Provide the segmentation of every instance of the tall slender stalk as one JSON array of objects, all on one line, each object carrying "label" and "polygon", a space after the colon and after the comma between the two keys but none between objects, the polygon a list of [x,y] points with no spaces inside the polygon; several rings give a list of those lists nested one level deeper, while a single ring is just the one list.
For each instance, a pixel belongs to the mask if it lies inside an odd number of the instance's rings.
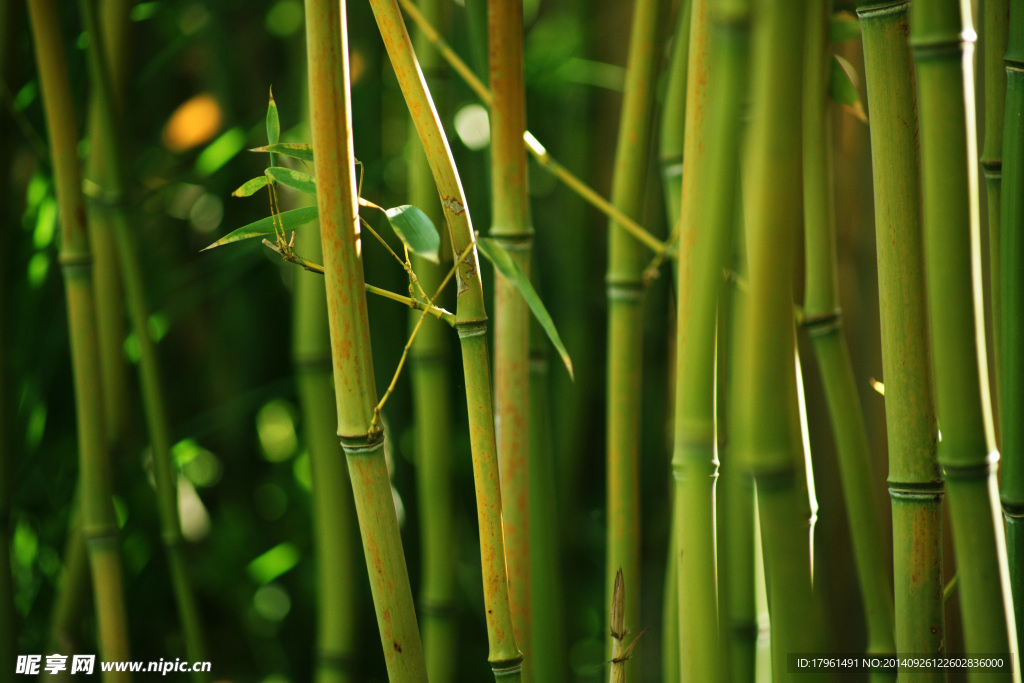
[{"label": "tall slender stalk", "polygon": [[920,0],[912,5],[911,38],[917,68],[920,114],[927,299],[938,420],[941,433],[937,456],[944,470],[950,505],[966,651],[970,652],[1007,652],[1015,637],[1005,543],[997,511],[995,469],[999,454],[994,447],[982,309],[973,79],[973,31],[969,5],[955,0]]},{"label": "tall slender stalk", "polygon": [[458,300],[456,323],[462,349],[481,548],[482,572],[489,646],[489,661],[496,678],[519,680],[523,657],[516,643],[509,603],[501,514],[502,506],[499,488],[486,327],[486,315],[473,230],[461,185],[448,145],[421,73],[396,0],[371,0],[371,5],[389,56],[429,162],[444,209],[454,254],[471,253],[457,268]]},{"label": "tall slender stalk", "polygon": [[324,260],[339,436],[346,456],[378,624],[390,681],[426,681],[427,674],[383,446],[383,433],[370,428],[377,402],[376,398],[357,217],[351,116],[346,3],[329,0],[306,0],[306,20],[310,109],[318,191],[317,195]]},{"label": "tall slender stalk", "polygon": [[[61,260],[65,279],[75,391],[76,419],[78,431],[82,527],[88,550],[93,579],[101,657],[106,660],[129,660],[128,633],[116,521],[113,508],[110,465],[102,414],[102,389],[91,273],[91,259],[77,152],[78,139],[74,118],[64,45],[60,31],[56,3],[52,0],[30,0],[28,4],[48,131],[61,221]],[[108,672],[104,676],[105,681],[128,681],[132,678],[127,672]]]},{"label": "tall slender stalk", "polygon": [[[832,197],[832,142],[829,105],[828,78],[831,57],[829,36],[830,2],[815,1],[810,4],[807,19],[803,114],[803,157],[805,248],[806,277],[803,325],[810,335],[822,377],[837,447],[843,491],[853,540],[856,571],[867,618],[867,654],[882,656],[895,653],[893,592],[890,588],[880,519],[872,496],[873,484],[868,438],[848,347],[842,330],[837,271],[838,267]],[[895,669],[888,673],[872,672],[872,681],[895,680]]]},{"label": "tall slender stalk", "polygon": [[1016,649],[1019,656],[1024,635],[1024,508],[1024,427],[1018,417],[1024,409],[1024,323],[1019,312],[1024,302],[1024,220],[1024,4],[1018,0],[1011,0],[1009,39],[1005,59],[1007,85],[1004,139],[1003,172],[1006,191],[1002,193],[1002,244],[1003,340],[1001,373],[1003,378],[1000,428],[1004,455],[1001,490],[1014,610],[1018,622]]},{"label": "tall slender stalk", "polygon": [[800,221],[800,117],[793,115],[801,103],[802,41],[792,39],[803,34],[804,3],[777,1],[762,6],[752,56],[752,104],[745,197],[750,294],[740,311],[738,337],[745,345],[736,351],[736,382],[745,389],[733,392],[733,450],[755,477],[771,620],[772,671],[774,680],[787,680],[787,653],[812,652],[817,634],[813,622],[808,626],[807,607],[813,603],[806,519],[807,493],[802,484],[804,467],[797,399],[792,279],[795,251],[795,227]]},{"label": "tall slender stalk", "polygon": [[[192,661],[206,661],[200,617],[185,559],[178,506],[177,476],[171,458],[171,440],[155,343],[149,330],[150,309],[144,289],[136,237],[120,204],[123,193],[117,132],[118,124],[113,97],[111,55],[107,49],[106,35],[98,19],[94,0],[81,0],[86,29],[90,36],[89,64],[92,83],[92,173],[86,178],[95,184],[101,197],[92,215],[102,215],[102,222],[113,228],[120,282],[123,284],[135,336],[139,346],[139,370],[144,409],[150,440],[161,525],[161,539],[164,544],[187,656]],[[204,675],[197,673],[194,680],[206,680]],[[126,18],[128,6],[123,5]],[[116,25],[117,19],[107,21]]]},{"label": "tall slender stalk", "polygon": [[[640,466],[643,322],[642,317],[644,248],[624,231],[615,229],[613,222],[608,241],[607,294],[608,302],[606,421],[608,530],[605,580],[606,604],[611,606],[616,573],[621,567],[625,582],[625,609],[624,622],[627,632],[635,632],[640,624]],[[662,3],[658,0],[636,0],[633,11],[625,89],[616,150],[612,197],[615,207],[634,220],[640,216],[643,204],[651,128],[658,50],[658,21]],[[636,665],[629,663],[626,671],[632,679]],[[610,653],[614,639],[608,638],[607,647]]]},{"label": "tall slender stalk", "polygon": [[[448,351],[447,331],[438,325],[423,326],[413,345],[411,353],[411,372],[417,440],[417,490],[420,503],[421,543],[423,549],[422,580],[419,604],[429,680],[439,683],[450,681],[455,677],[458,654],[458,632],[456,580],[457,557],[452,500],[452,441],[451,362]],[[409,192],[411,204],[422,207],[436,225],[443,224],[444,219],[429,165],[414,127],[409,126]],[[436,52],[428,49],[429,38],[420,31],[414,37],[421,58],[420,66],[435,96],[442,103],[446,71]],[[414,256],[413,266],[425,291],[434,292],[447,269]],[[422,12],[433,25],[443,25],[446,3],[435,0],[422,0]],[[420,313],[411,310],[409,320],[410,329],[417,324]]]},{"label": "tall slender stalk", "polygon": [[[1001,212],[1001,186],[1003,155],[1003,134],[1007,80],[1004,58],[1007,49],[1009,14],[1009,0],[986,0],[983,6],[983,37],[984,117],[984,140],[981,158],[981,164],[985,176],[987,193],[987,225],[989,244],[989,286],[992,326],[991,346],[995,368],[1002,368],[1001,355],[1002,339],[1001,271],[1000,264],[1002,257],[1000,244]],[[996,415],[1001,417],[1002,373],[996,370],[994,401]]]},{"label": "tall slender stalk", "polygon": [[[862,30],[871,125],[871,143],[879,282],[883,371],[889,455],[889,481],[893,526],[896,645],[899,653],[943,653],[945,645],[942,562],[942,502],[944,487],[936,455],[937,442],[926,315],[915,75],[908,41],[908,3],[862,1],[857,4]],[[901,673],[919,681],[946,679],[942,671],[905,671]]]},{"label": "tall slender stalk", "polygon": [[[510,602],[517,643],[524,654],[522,677],[527,681],[533,681],[532,645],[533,629],[531,590],[531,538],[529,474],[530,389],[529,376],[530,315],[525,300],[513,284],[498,273],[495,281],[494,324],[494,369],[495,421]],[[492,220],[490,235],[506,250],[525,273],[529,274],[533,239],[527,179],[526,154],[522,142],[526,127],[523,57],[523,0],[489,0],[489,71],[492,96],[491,119]]]}]

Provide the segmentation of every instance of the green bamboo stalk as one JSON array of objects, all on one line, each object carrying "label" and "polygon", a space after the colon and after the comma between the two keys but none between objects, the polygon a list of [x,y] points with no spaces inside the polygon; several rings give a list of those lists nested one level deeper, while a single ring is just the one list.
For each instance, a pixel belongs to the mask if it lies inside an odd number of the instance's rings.
[{"label": "green bamboo stalk", "polygon": [[[867,619],[868,640],[866,654],[878,656],[892,655],[895,651],[893,592],[890,586],[882,535],[882,527],[872,495],[873,481],[867,433],[847,343],[842,330],[833,203],[832,144],[828,87],[831,54],[829,30],[831,2],[811,2],[807,16],[803,114],[803,153],[805,264],[806,282],[802,324],[810,336],[821,373],[838,453],[842,487],[852,535],[857,576]],[[896,670],[871,672],[872,681],[895,680]]]},{"label": "green bamboo stalk", "polygon": [[1018,417],[1024,409],[1024,329],[1019,310],[1024,302],[1024,264],[1021,260],[1024,234],[1024,4],[1017,0],[1011,0],[1009,38],[1005,60],[1007,84],[1003,163],[1006,192],[1002,192],[1002,273],[1003,339],[1001,372],[1003,379],[1001,408],[1005,417],[1000,422],[1004,458],[1000,493],[1006,526],[1006,537],[1014,610],[1017,620],[1016,653],[1020,656],[1024,629],[1021,620],[1024,615],[1024,427]]},{"label": "green bamboo stalk", "polygon": [[995,470],[999,454],[994,448],[981,295],[973,72],[973,30],[969,7],[955,0],[919,0],[911,9],[911,40],[917,69],[920,112],[924,232],[928,315],[933,358],[937,415],[942,436],[938,446],[938,459],[945,472],[959,579],[959,594],[967,652],[1009,652],[1009,643],[1016,640],[1009,584],[1005,543],[997,512]]},{"label": "green bamboo stalk", "polygon": [[484,301],[472,223],[449,147],[421,73],[396,0],[371,0],[371,5],[389,56],[429,162],[444,208],[454,253],[470,255],[457,267],[458,291],[457,328],[462,349],[481,548],[482,572],[489,646],[489,661],[496,678],[519,681],[523,657],[516,643],[509,603],[501,513],[502,508],[498,477]]},{"label": "green bamboo stalk", "polygon": [[[82,528],[89,555],[97,615],[101,659],[108,660],[130,660],[128,633],[116,521],[113,508],[110,465],[102,414],[102,392],[89,245],[77,152],[78,141],[67,71],[66,58],[55,0],[30,0],[28,4],[46,118],[61,220],[61,262],[64,270],[75,390],[76,418],[78,429]],[[107,672],[104,681],[130,681],[132,676],[126,672]]]},{"label": "green bamboo stalk", "polygon": [[736,383],[745,390],[733,392],[733,454],[751,471],[756,483],[771,625],[772,672],[774,680],[787,680],[787,653],[813,652],[817,635],[812,619],[808,625],[807,606],[813,604],[807,531],[807,492],[802,484],[804,464],[798,416],[792,276],[794,268],[795,226],[800,222],[800,118],[792,115],[801,101],[802,41],[792,39],[803,34],[805,3],[780,0],[762,5],[752,53],[752,103],[745,199],[750,294],[741,308],[737,338],[745,344],[736,353]]},{"label": "green bamboo stalk", "polygon": [[[111,56],[106,47],[106,36],[97,16],[94,0],[81,0],[85,27],[90,36],[89,67],[92,84],[92,125],[91,174],[85,179],[94,184],[99,196],[91,215],[102,216],[102,222],[113,228],[120,281],[123,285],[134,333],[139,346],[139,372],[145,416],[149,433],[161,526],[161,539],[164,545],[187,656],[192,661],[206,661],[200,616],[185,558],[178,506],[177,475],[172,462],[170,432],[164,400],[163,381],[159,370],[156,346],[149,330],[150,309],[144,289],[141,266],[135,235],[121,206],[123,191],[121,174],[117,116],[113,98]],[[192,679],[202,681],[209,677],[197,672]],[[126,21],[129,7],[126,3],[123,7]],[[108,23],[119,24],[115,18]]]},{"label": "green bamboo stalk", "polygon": [[[497,272],[494,297],[494,416],[500,474],[503,521],[511,609],[516,640],[524,656],[522,674],[523,681],[533,681],[532,659],[533,627],[531,589],[531,538],[529,474],[530,389],[529,378],[530,315],[526,302],[513,283]],[[491,134],[492,223],[489,235],[506,249],[525,274],[529,275],[533,238],[528,189],[526,155],[522,142],[526,127],[524,74],[523,69],[523,0],[488,0],[490,88],[492,93]]]},{"label": "green bamboo stalk", "polygon": [[[642,314],[645,256],[642,246],[622,230],[615,230],[613,221],[608,243],[607,292],[608,302],[606,418],[607,494],[608,525],[605,588],[607,605],[611,606],[616,572],[621,568],[625,581],[625,630],[636,633],[640,624],[640,503],[639,496],[643,325]],[[661,6],[660,0],[637,0],[634,4],[623,106],[616,150],[611,204],[634,220],[640,216],[643,206],[658,56],[658,22]],[[633,679],[636,664],[627,664],[627,674]],[[610,637],[606,644],[610,658],[614,639]]]},{"label": "green bamboo stalk", "polygon": [[[437,325],[423,326],[412,347],[410,363],[417,441],[417,490],[420,503],[421,543],[423,554],[421,591],[419,600],[424,646],[429,678],[436,683],[444,683],[455,678],[458,656],[457,588],[456,581],[457,556],[452,499],[452,436],[451,369],[446,330]],[[414,128],[409,126],[409,201],[422,208],[436,225],[442,225],[444,220],[430,168]],[[422,71],[439,103],[444,100],[446,73],[436,52],[428,49],[429,39],[421,30],[415,37]],[[413,265],[419,281],[427,292],[434,292],[448,269],[414,256]],[[437,0],[423,0],[421,4],[423,13],[433,25],[442,25],[447,14],[446,4]],[[411,310],[409,318],[410,330],[417,324],[420,314]]]},{"label": "green bamboo stalk", "polygon": [[[326,289],[321,278],[311,273],[299,272],[295,280],[292,355],[295,369],[312,474],[313,518],[318,599],[315,680],[319,683],[345,683],[353,680],[359,619],[352,598],[359,590],[357,537],[358,531],[351,484],[343,455],[335,434],[334,395]],[[311,259],[319,260],[323,254],[319,240],[313,240],[307,248]]]},{"label": "green bamboo stalk", "polygon": [[351,116],[346,3],[327,0],[307,0],[305,5],[311,128],[315,155],[315,171],[323,253],[339,435],[346,456],[374,604],[389,678],[393,682],[426,681],[427,675],[409,580],[384,452],[382,431],[370,429],[377,403],[374,381],[357,215]]},{"label": "green bamboo stalk", "polygon": [[[893,524],[896,645],[899,653],[943,653],[945,645],[942,563],[942,500],[945,489],[935,452],[937,442],[926,317],[915,77],[908,40],[908,3],[861,1],[857,8],[861,23],[870,118],[886,418],[890,458],[888,476]],[[903,671],[913,681],[945,681],[942,671]]]},{"label": "green bamboo stalk", "polygon": [[[984,140],[981,158],[981,164],[985,176],[987,193],[987,224],[989,244],[989,298],[991,307],[992,341],[991,346],[995,368],[1002,368],[1002,319],[1000,262],[1002,258],[1000,245],[1001,207],[1001,184],[1003,153],[1003,133],[1007,80],[1004,58],[1007,48],[1009,17],[1009,0],[986,0],[983,7],[983,69],[985,102],[984,107]],[[1002,371],[995,371],[994,409],[997,417],[1001,415]]]}]

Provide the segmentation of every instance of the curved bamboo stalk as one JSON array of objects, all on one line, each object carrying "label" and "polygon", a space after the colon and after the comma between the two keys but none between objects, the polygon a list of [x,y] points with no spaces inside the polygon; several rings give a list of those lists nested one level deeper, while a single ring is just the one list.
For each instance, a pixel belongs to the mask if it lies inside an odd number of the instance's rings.
[{"label": "curved bamboo stalk", "polygon": [[519,680],[523,657],[516,643],[509,601],[501,517],[502,502],[499,489],[484,301],[472,222],[449,147],[421,73],[396,0],[371,0],[371,7],[430,165],[444,209],[454,254],[470,253],[457,268],[458,291],[457,328],[462,349],[481,548],[482,569],[489,647],[489,661],[496,678]]},{"label": "curved bamboo stalk", "polygon": [[[895,652],[893,592],[889,582],[881,524],[871,492],[874,484],[867,433],[847,343],[842,330],[833,203],[832,143],[828,87],[831,54],[829,36],[830,2],[815,1],[810,4],[807,19],[803,114],[803,151],[805,266],[806,276],[803,325],[810,336],[821,373],[838,453],[842,487],[852,536],[857,575],[867,619],[868,641],[866,651],[869,655],[884,656]],[[896,680],[894,670],[871,672],[872,681]]]},{"label": "curved bamboo stalk", "polygon": [[350,100],[346,3],[329,0],[306,0],[306,19],[310,107],[326,285],[339,436],[346,456],[381,640],[390,680],[394,683],[428,680],[383,445],[383,433],[369,430],[377,406],[358,230]]},{"label": "curved bamboo stalk", "polygon": [[[91,273],[91,259],[77,152],[78,141],[67,71],[66,58],[55,0],[29,0],[29,11],[44,104],[61,218],[61,261],[64,272],[75,388],[76,420],[78,427],[82,530],[88,549],[97,614],[101,659],[108,660],[130,660],[128,632],[116,520],[114,514],[109,456],[103,424],[101,377]],[[107,672],[104,681],[130,681],[132,676],[127,672]]]},{"label": "curved bamboo stalk", "polygon": [[920,0],[911,6],[911,40],[917,69],[920,115],[927,298],[938,419],[941,432],[937,455],[945,473],[951,513],[965,643],[968,652],[1006,652],[1016,639],[1008,575],[1005,543],[997,512],[995,469],[999,455],[994,446],[981,298],[980,248],[972,59],[974,34],[969,8],[957,0]]},{"label": "curved bamboo stalk", "polygon": [[[908,2],[894,4],[869,0],[858,3],[865,57],[866,80],[871,121],[871,139],[886,416],[890,458],[888,476],[893,524],[896,645],[899,653],[943,653],[945,645],[942,563],[942,501],[944,486],[935,453],[937,443],[926,316],[915,76],[908,42]],[[904,672],[919,681],[946,680],[943,671]]]},{"label": "curved bamboo stalk", "polygon": [[1003,379],[1001,408],[1005,417],[1000,422],[1004,458],[1000,493],[1006,526],[1006,536],[1014,610],[1017,620],[1017,639],[1015,643],[1019,657],[1024,633],[1024,426],[1018,417],[1024,409],[1024,321],[1019,313],[1024,302],[1024,221],[1024,2],[1011,0],[1009,40],[1005,60],[1007,84],[1003,163],[1004,191],[1001,206],[1003,319],[1002,333],[1003,339],[1001,372]]}]

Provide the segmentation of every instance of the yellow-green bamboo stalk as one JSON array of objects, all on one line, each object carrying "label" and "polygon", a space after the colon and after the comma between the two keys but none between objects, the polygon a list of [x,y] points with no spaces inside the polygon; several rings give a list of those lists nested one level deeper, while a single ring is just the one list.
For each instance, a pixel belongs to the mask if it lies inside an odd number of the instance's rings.
[{"label": "yellow-green bamboo stalk", "polygon": [[[360,588],[359,553],[357,543],[358,530],[351,484],[342,451],[336,437],[336,425],[326,290],[322,278],[312,273],[298,272],[295,283],[292,353],[312,474],[313,519],[318,599],[315,676],[316,683],[346,683],[353,680],[359,621],[353,598]],[[311,260],[320,260],[323,251],[317,239],[307,246]]]},{"label": "yellow-green bamboo stalk", "polygon": [[1024,320],[1019,313],[1024,301],[1024,263],[1021,258],[1024,251],[1024,123],[1024,4],[1018,0],[1011,0],[1009,38],[1005,60],[1007,90],[1004,138],[1003,171],[1005,190],[1001,196],[1002,272],[1003,339],[1001,373],[1003,378],[1000,428],[1004,458],[1000,493],[1005,521],[1010,576],[1017,630],[1016,651],[1020,656],[1024,625],[1024,426],[1018,417],[1024,409]]},{"label": "yellow-green bamboo stalk", "polygon": [[311,126],[313,138],[318,203],[325,273],[339,436],[346,455],[367,567],[388,674],[392,683],[428,680],[383,445],[384,433],[370,428],[377,406],[357,218],[355,172],[352,135],[346,3],[327,0],[305,1]]},{"label": "yellow-green bamboo stalk", "polygon": [[[77,148],[78,141],[64,49],[55,0],[30,0],[28,5],[46,118],[61,220],[61,261],[64,273],[70,333],[79,447],[79,472],[82,498],[81,521],[92,571],[101,658],[108,661],[130,659],[128,633],[116,521],[113,508],[110,465],[102,414],[102,392],[89,245]],[[104,681],[130,681],[132,676],[126,672],[107,672]]]},{"label": "yellow-green bamboo stalk", "polygon": [[[837,270],[838,266],[833,209],[832,142],[828,92],[831,55],[829,29],[831,2],[818,0],[810,3],[807,18],[803,112],[803,145],[805,290],[803,324],[811,338],[823,381],[838,454],[842,485],[853,543],[857,577],[866,614],[868,637],[866,653],[875,656],[891,655],[895,650],[893,593],[889,583],[881,524],[871,492],[874,483],[867,433],[848,348],[842,329]],[[895,680],[896,670],[871,672],[872,681]]]},{"label": "yellow-green bamboo stalk", "polygon": [[458,288],[456,323],[462,349],[481,548],[482,572],[489,646],[488,660],[496,678],[519,681],[523,657],[516,643],[509,602],[501,517],[501,498],[499,489],[484,301],[474,234],[469,212],[449,147],[421,73],[396,0],[370,0],[386,48],[430,165],[444,210],[454,254],[470,253],[456,269]]},{"label": "yellow-green bamboo stalk", "polygon": [[[939,431],[938,459],[945,472],[959,580],[958,588],[967,653],[1008,652],[1010,643],[1016,641],[1004,538],[997,510],[995,471],[998,456],[993,437],[982,309],[973,74],[974,35],[969,4],[955,0],[918,0],[911,6],[911,40],[917,68],[921,139],[924,235],[928,310]],[[1010,680],[1010,674],[985,677],[994,680]]]},{"label": "yellow-green bamboo stalk", "polygon": [[[121,206],[123,190],[121,178],[117,115],[113,97],[111,55],[107,50],[107,36],[98,19],[94,0],[81,0],[86,29],[90,35],[89,66],[92,88],[92,107],[91,174],[85,177],[97,188],[98,200],[90,215],[101,216],[101,221],[113,229],[119,280],[123,284],[134,333],[139,346],[139,371],[145,416],[150,438],[161,528],[161,539],[164,544],[187,657],[192,661],[206,661],[200,617],[186,563],[178,506],[177,475],[171,459],[171,440],[155,343],[149,330],[150,309],[145,292],[135,235]],[[198,681],[207,680],[204,674],[196,673],[193,678]],[[117,18],[108,18],[108,24],[119,25]],[[126,22],[128,5],[123,6]]]},{"label": "yellow-green bamboo stalk", "polygon": [[787,654],[813,651],[817,634],[813,618],[808,618],[808,606],[813,604],[807,531],[807,495],[803,485],[803,453],[799,426],[794,348],[795,342],[792,281],[796,234],[801,212],[800,118],[792,113],[800,110],[803,40],[793,40],[803,32],[805,3],[779,0],[761,5],[752,54],[752,103],[745,196],[750,295],[741,308],[737,333],[744,347],[736,349],[735,383],[744,389],[732,392],[734,454],[755,477],[771,620],[772,669],[774,680],[787,680]]},{"label": "yellow-green bamboo stalk", "polygon": [[[642,315],[645,257],[643,247],[624,231],[615,228],[610,229],[606,280],[609,312],[608,325],[606,412],[607,496],[608,525],[605,582],[606,604],[610,606],[616,573],[621,567],[625,581],[625,629],[632,634],[639,630],[641,569],[640,554],[640,466],[643,322]],[[623,106],[616,150],[611,203],[634,221],[641,213],[646,183],[658,50],[658,21],[662,3],[658,0],[637,0],[634,4]],[[634,664],[627,664],[627,674],[633,678]],[[614,640],[609,637],[606,646],[610,654]]]},{"label": "yellow-green bamboo stalk", "polygon": [[[915,76],[908,42],[908,4],[870,1],[858,3],[865,57],[865,72],[870,110],[872,158],[885,400],[889,453],[889,485],[893,523],[896,646],[899,653],[943,653],[945,645],[942,563],[942,501],[944,486],[935,452],[937,441],[926,321]],[[944,671],[903,671],[915,681],[945,681]]]},{"label": "yellow-green bamboo stalk", "polygon": [[[494,375],[495,427],[499,462],[504,533],[509,586],[509,596],[516,639],[524,656],[522,675],[524,681],[533,681],[531,654],[533,638],[531,587],[531,537],[529,475],[530,388],[529,377],[530,314],[526,302],[513,283],[496,273],[494,298]],[[512,257],[525,274],[529,275],[533,238],[528,189],[526,155],[522,142],[526,127],[523,57],[523,0],[488,0],[490,88],[492,93],[491,138],[492,221],[490,234]]]},{"label": "yellow-green bamboo stalk", "polygon": [[[429,677],[434,683],[445,683],[455,678],[459,653],[456,571],[458,558],[452,499],[452,443],[451,360],[448,351],[447,331],[438,325],[424,325],[414,342],[410,357],[410,366],[417,440],[416,452],[420,531],[423,558],[421,587],[419,601],[424,647]],[[429,165],[414,127],[410,126],[408,134],[409,174],[409,202],[422,208],[436,225],[444,225],[444,218]],[[429,49],[429,39],[419,31],[414,37],[422,71],[440,105],[445,101],[447,73],[435,51]],[[416,274],[425,291],[434,292],[449,268],[414,256],[413,263]],[[423,12],[433,25],[445,25],[447,3],[437,0],[424,0],[421,4]],[[410,331],[418,322],[419,313],[411,310],[409,318]],[[442,254],[450,252],[450,246],[441,245]]]}]

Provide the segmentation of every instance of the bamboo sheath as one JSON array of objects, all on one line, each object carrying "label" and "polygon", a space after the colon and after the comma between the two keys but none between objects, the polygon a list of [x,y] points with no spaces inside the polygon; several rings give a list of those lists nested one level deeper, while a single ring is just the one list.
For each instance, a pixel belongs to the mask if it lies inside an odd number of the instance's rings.
[{"label": "bamboo sheath", "polygon": [[[945,640],[943,608],[942,543],[942,500],[945,489],[935,452],[937,443],[925,305],[924,260],[921,226],[921,192],[917,138],[916,81],[908,41],[908,3],[860,2],[857,9],[862,28],[870,119],[886,417],[890,458],[888,478],[893,522],[896,646],[899,653],[943,653]],[[901,676],[913,681],[945,680],[942,671],[902,671]]]},{"label": "bamboo sheath", "polygon": [[[500,475],[503,525],[511,609],[516,641],[524,655],[522,676],[524,681],[534,680],[531,656],[533,633],[531,586],[531,539],[529,475],[530,463],[529,439],[530,423],[529,393],[530,315],[526,302],[513,283],[496,272],[494,312],[494,417]],[[491,138],[492,221],[490,234],[512,257],[525,274],[529,274],[533,239],[527,179],[526,153],[522,143],[526,127],[523,57],[522,0],[488,0],[490,89],[492,93]]]},{"label": "bamboo sheath", "polygon": [[1002,509],[1006,525],[1006,537],[1014,610],[1017,617],[1017,639],[1014,645],[1020,657],[1024,607],[1024,426],[1018,418],[1024,408],[1024,321],[1019,313],[1024,303],[1024,186],[1024,4],[1018,0],[1011,0],[1009,39],[1005,59],[1007,87],[1003,163],[1002,224],[1002,274],[1003,338],[1001,372],[1003,378],[1001,407],[1004,418],[1000,422],[1003,455],[1001,490]]},{"label": "bamboo sheath", "polygon": [[522,655],[516,643],[509,602],[501,513],[502,509],[497,463],[485,311],[473,230],[462,189],[447,142],[420,71],[396,0],[370,0],[384,43],[427,157],[444,209],[454,254],[470,253],[457,269],[458,301],[456,324],[462,350],[481,548],[482,573],[489,646],[489,659],[495,678],[514,681],[520,679]]},{"label": "bamboo sheath", "polygon": [[[606,412],[607,483],[607,514],[606,603],[610,607],[616,572],[623,570],[625,598],[624,624],[627,634],[640,629],[640,505],[639,496],[641,405],[637,398],[642,392],[642,318],[644,247],[622,230],[611,229],[608,244],[608,265],[606,279],[609,314],[608,325]],[[653,108],[658,50],[657,33],[661,4],[659,0],[637,0],[633,12],[623,105],[617,142],[611,201],[615,207],[634,220],[640,215],[643,203]],[[626,666],[626,674],[633,678],[636,667],[633,659]],[[609,658],[614,638],[605,641]]]},{"label": "bamboo sheath", "polygon": [[[81,521],[92,571],[101,657],[106,660],[130,660],[116,520],[114,515],[110,466],[102,413],[103,400],[91,272],[91,260],[77,153],[78,140],[71,101],[64,44],[60,32],[56,3],[51,0],[29,0],[29,11],[43,98],[61,218],[61,263],[64,271],[75,390],[76,420],[78,427],[81,504]],[[109,672],[104,675],[104,681],[129,681],[132,677],[126,672]]]},{"label": "bamboo sheath", "polygon": [[[451,681],[457,672],[458,636],[455,535],[452,500],[452,423],[451,360],[448,351],[448,331],[438,324],[422,325],[410,352],[410,378],[414,400],[414,417],[416,426],[417,486],[423,560],[419,605],[425,654],[429,679],[435,683]],[[409,127],[409,198],[411,203],[422,208],[436,225],[443,225],[444,219],[429,165],[414,127]],[[414,36],[421,69],[440,105],[445,101],[446,70],[421,31]],[[413,266],[424,291],[435,292],[448,267],[413,256]],[[436,0],[421,1],[422,10],[433,25],[444,25],[446,3]],[[419,321],[420,312],[411,310],[409,318],[410,331]],[[450,247],[442,245],[442,253],[450,253]]]},{"label": "bamboo sheath", "polygon": [[[965,646],[968,653],[1009,652],[1009,644],[1016,640],[1004,538],[997,510],[995,472],[998,454],[994,447],[981,299],[980,230],[978,222],[977,159],[974,131],[973,44],[974,33],[968,8],[955,0],[919,0],[911,9],[911,42],[916,62],[920,108],[926,277],[937,414],[941,436],[937,454],[946,478],[959,580],[958,588],[964,629]],[[1019,681],[1019,667],[1012,678]]]},{"label": "bamboo sheath", "polygon": [[426,669],[383,447],[383,433],[369,431],[376,402],[362,263],[359,253],[348,66],[346,4],[325,0],[307,0],[306,5],[310,108],[318,190],[317,194],[323,250],[339,436],[346,455],[381,640],[390,681],[426,681]]},{"label": "bamboo sheath", "polygon": [[[866,494],[874,489],[867,432],[846,339],[842,331],[837,270],[838,266],[832,198],[832,147],[828,87],[830,2],[815,1],[808,6],[806,38],[803,122],[804,221],[806,276],[803,325],[810,336],[821,373],[837,448],[843,490],[854,548],[858,579],[867,620],[868,640],[866,652],[870,655],[884,656],[895,652],[893,591],[889,583],[881,524],[872,496]],[[875,671],[870,675],[873,681],[895,680],[895,670],[888,673]]]}]

